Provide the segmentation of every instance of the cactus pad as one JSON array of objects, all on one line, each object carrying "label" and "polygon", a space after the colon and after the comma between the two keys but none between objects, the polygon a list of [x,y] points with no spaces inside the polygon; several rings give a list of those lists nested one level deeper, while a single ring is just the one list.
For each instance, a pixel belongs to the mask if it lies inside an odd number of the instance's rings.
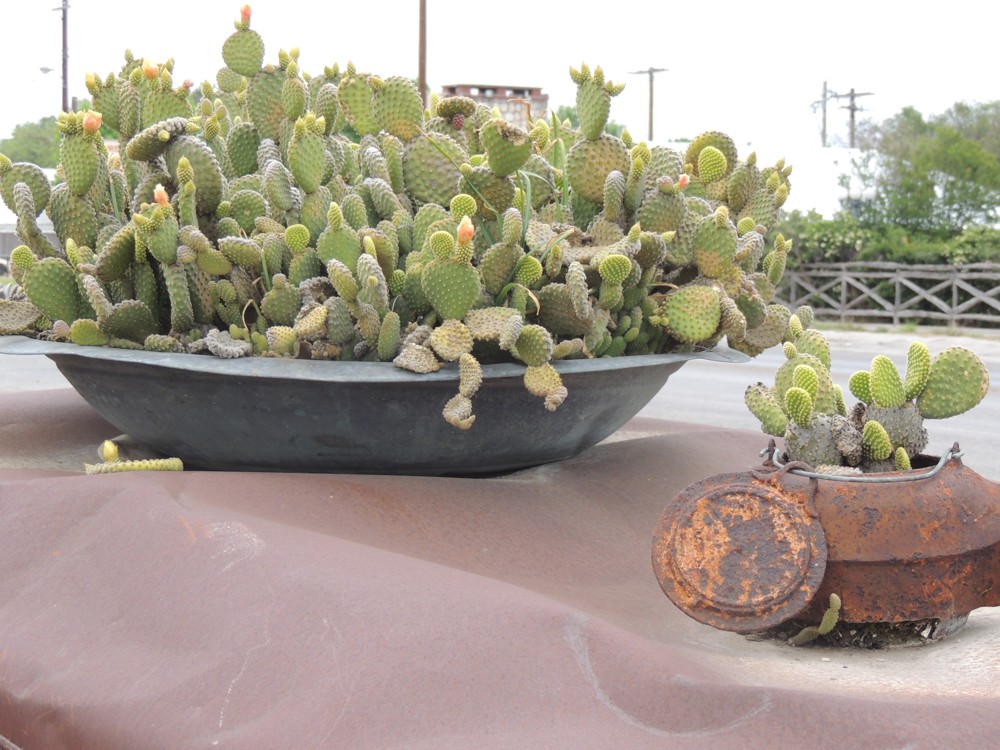
[{"label": "cactus pad", "polygon": [[446,258],[438,258],[426,265],[421,273],[421,285],[426,298],[442,318],[461,320],[479,297],[480,283],[478,272],[471,265]]},{"label": "cactus pad", "polygon": [[926,384],[917,398],[916,404],[922,416],[931,419],[946,418],[960,414],[976,406],[985,396],[989,388],[989,373],[984,363],[974,352],[963,347],[954,346],[943,350],[932,361]]},{"label": "cactus pad", "polygon": [[419,91],[411,79],[396,76],[384,79],[373,77],[367,81],[372,91],[371,106],[374,117],[380,128],[408,143],[420,135],[423,116],[423,105]]},{"label": "cactus pad", "polygon": [[604,185],[607,175],[616,170],[623,173],[629,172],[631,160],[628,150],[620,139],[608,134],[601,134],[598,139],[577,141],[568,152],[566,164],[567,176],[576,196],[590,202],[600,205],[604,198]]},{"label": "cactus pad", "polygon": [[884,355],[876,355],[873,359],[871,364],[869,384],[873,402],[878,406],[887,407],[897,407],[902,405],[906,400],[903,384],[896,366],[891,359]]},{"label": "cactus pad", "polygon": [[224,43],[222,53],[223,59],[230,70],[242,76],[251,78],[260,70],[264,55],[264,42],[258,33],[248,28],[236,30]]},{"label": "cactus pad", "polygon": [[914,341],[908,349],[906,373],[904,383],[904,399],[911,402],[923,391],[930,373],[931,357],[928,347],[923,342]]},{"label": "cactus pad", "polygon": [[870,420],[863,425],[863,453],[866,461],[882,461],[890,457],[893,453],[892,442],[884,427],[878,421]]},{"label": "cactus pad", "polygon": [[498,176],[504,177],[512,174],[522,167],[532,151],[532,143],[526,131],[501,119],[496,119],[485,123],[480,132],[480,137],[487,156],[490,169]]},{"label": "cactus pad", "polygon": [[26,294],[35,307],[52,320],[75,321],[79,315],[82,302],[75,272],[67,262],[58,258],[44,258],[33,263],[24,274],[23,286]]},{"label": "cactus pad", "polygon": [[667,331],[678,340],[687,343],[695,343],[706,340],[714,334],[721,320],[721,309],[719,301],[719,294],[714,288],[706,286],[690,286],[680,288],[667,295],[661,307],[661,317],[665,318]]}]

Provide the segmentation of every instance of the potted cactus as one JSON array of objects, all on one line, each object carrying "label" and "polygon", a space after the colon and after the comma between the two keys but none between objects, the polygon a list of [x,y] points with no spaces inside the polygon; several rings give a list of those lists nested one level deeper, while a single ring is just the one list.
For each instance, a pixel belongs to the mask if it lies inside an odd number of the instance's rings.
[{"label": "potted cactus", "polygon": [[748,387],[744,396],[748,408],[760,421],[764,433],[784,438],[786,459],[806,464],[821,473],[846,474],[910,470],[913,460],[927,448],[928,434],[923,420],[949,418],[974,408],[985,396],[989,387],[989,374],[982,360],[968,348],[952,346],[933,357],[924,342],[914,341],[909,347],[904,377],[888,355],[876,355],[869,370],[858,371],[849,378],[848,389],[858,402],[848,411],[841,387],[834,384],[830,373],[831,359],[829,347],[821,332],[801,325],[798,315],[793,315],[789,329],[791,340],[784,344],[785,361],[777,370],[773,387],[759,382]]},{"label": "potted cactus", "polygon": [[[472,429],[485,369],[496,363],[518,363],[525,388],[546,411],[574,398],[563,381],[567,363],[639,355],[695,356],[722,341],[750,357],[780,343],[790,314],[773,300],[792,243],[780,236],[769,249],[764,240],[789,192],[791,167],[782,160],[761,168],[754,153],[741,158],[731,137],[713,130],[694,139],[683,153],[604,133],[612,100],[624,87],[585,65],[569,70],[577,86],[578,130],[554,117],[529,121],[524,129],[465,97],[433,97],[426,111],[413,81],[334,65],[313,76],[300,69],[296,49],[265,63],[265,45],[245,5],[222,49],[223,65],[211,83],[174,85],[172,59],[158,65],[127,52],[120,71],[86,77],[94,111],[60,114],[62,182],[52,188],[39,167],[0,156],[0,196],[16,214],[21,245],[11,255],[11,273],[21,287],[0,301],[0,333],[170,357],[196,353],[230,360],[249,357],[371,363],[415,373],[451,372],[454,388],[435,408],[454,429]],[[103,123],[120,134],[117,152],[111,152],[98,133]],[[50,242],[36,221],[46,211],[59,242]]]},{"label": "potted cactus", "polygon": [[745,392],[747,407],[761,420],[763,432],[783,439],[783,451],[772,440],[763,466],[752,471],[715,476],[690,486],[676,496],[664,512],[654,540],[653,564],[664,592],[689,615],[716,627],[739,632],[777,632],[799,645],[823,635],[834,642],[867,645],[937,637],[956,631],[973,608],[1000,605],[991,581],[1000,570],[1000,487],[963,465],[957,444],[940,457],[923,454],[929,442],[924,420],[947,418],[971,409],[985,398],[990,374],[977,354],[963,347],[950,347],[933,356],[919,340],[910,345],[904,374],[885,354],[874,357],[870,369],[852,374],[848,388],[859,401],[849,409],[831,374],[831,352],[824,335],[811,326],[811,310],[802,308],[791,316],[784,349],[786,360],[777,369],[773,385],[753,384]]}]

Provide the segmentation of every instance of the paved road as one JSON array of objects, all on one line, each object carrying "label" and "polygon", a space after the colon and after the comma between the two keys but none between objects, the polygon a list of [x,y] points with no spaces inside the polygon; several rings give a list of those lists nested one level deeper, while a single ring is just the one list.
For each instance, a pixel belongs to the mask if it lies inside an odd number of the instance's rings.
[{"label": "paved road", "polygon": [[[829,330],[825,333],[833,351],[832,373],[834,381],[843,387],[849,405],[854,401],[845,387],[852,372],[870,367],[871,358],[880,353],[889,355],[901,369],[905,369],[906,350],[914,338],[922,339],[934,354],[949,346],[958,345],[974,349],[983,359],[992,374],[991,388],[983,402],[970,412],[945,420],[927,422],[930,438],[927,453],[942,454],[957,440],[965,453],[964,462],[984,476],[1000,482],[1000,332],[990,335],[947,335],[926,331],[910,333]],[[781,349],[775,348],[744,364],[729,364],[693,361],[686,364],[672,377],[665,387],[639,415],[643,416],[758,431],[761,427],[742,401],[746,385],[759,381],[771,384],[776,370],[784,359]],[[5,356],[0,359],[0,392],[65,388],[68,384],[51,361],[41,356]],[[769,438],[761,432],[761,448],[765,447]]]},{"label": "paved road", "polygon": [[[976,350],[991,372],[991,386],[984,401],[973,410],[946,420],[929,420],[925,423],[931,439],[926,452],[939,455],[957,441],[965,452],[964,463],[986,477],[1000,482],[1000,334],[988,336],[948,335],[924,331],[911,333],[829,330],[824,332],[832,349],[832,373],[834,382],[842,386],[849,406],[855,401],[847,389],[847,380],[855,371],[869,368],[871,360],[877,353],[887,354],[904,372],[907,348],[916,337],[925,342],[933,355],[950,346],[957,345]],[[746,386],[758,381],[773,385],[775,370],[785,360],[781,349],[775,348],[742,365],[694,361],[686,364],[670,379],[665,387],[639,415],[644,416],[759,431],[760,424],[744,405],[743,396]],[[769,438],[761,432],[761,448],[765,447]]]}]

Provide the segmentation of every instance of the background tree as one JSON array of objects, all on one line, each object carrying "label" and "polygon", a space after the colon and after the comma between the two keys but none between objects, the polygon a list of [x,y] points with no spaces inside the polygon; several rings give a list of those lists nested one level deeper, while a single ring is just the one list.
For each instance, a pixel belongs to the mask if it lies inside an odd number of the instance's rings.
[{"label": "background tree", "polygon": [[963,102],[957,103],[939,118],[941,122],[954,128],[963,136],[980,144],[996,157],[1000,159],[1000,101],[989,102],[970,105]]},{"label": "background tree", "polygon": [[44,168],[56,168],[59,158],[59,150],[60,134],[56,126],[56,117],[47,117],[35,123],[22,123],[15,127],[10,138],[0,141],[0,151],[14,162],[30,162]]},{"label": "background tree", "polygon": [[887,224],[941,239],[957,236],[969,225],[993,225],[998,219],[997,207],[1000,202],[1000,101],[983,105],[956,104],[944,114],[927,119],[911,106],[881,124],[863,123],[859,142],[864,153],[858,165],[858,175],[874,197],[863,206],[861,218],[866,225]]},{"label": "background tree", "polygon": [[[59,146],[61,135],[57,127],[57,117],[50,116],[33,123],[22,123],[15,127],[10,138],[0,141],[0,151],[14,162],[29,162],[43,168],[56,168],[59,160]],[[103,138],[114,140],[118,138],[118,133],[103,123],[100,131]],[[77,102],[77,111],[85,111],[91,109],[91,100],[83,99]]]}]

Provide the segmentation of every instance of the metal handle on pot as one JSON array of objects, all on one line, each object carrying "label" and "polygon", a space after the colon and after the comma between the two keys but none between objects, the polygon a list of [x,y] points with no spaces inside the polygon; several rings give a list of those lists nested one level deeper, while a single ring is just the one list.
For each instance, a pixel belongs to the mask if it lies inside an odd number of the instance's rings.
[{"label": "metal handle on pot", "polygon": [[[832,481],[869,483],[892,482],[904,482],[925,479],[935,476],[950,460],[960,458],[964,453],[956,442],[948,452],[941,456],[937,464],[921,474],[908,474],[886,475],[880,476],[876,474],[866,475],[843,475],[825,474],[809,471],[799,468],[789,468],[787,472],[801,476]],[[770,462],[781,471],[786,466],[780,462],[778,451],[773,442],[769,446],[761,451],[759,455],[765,458],[769,452]]]}]

